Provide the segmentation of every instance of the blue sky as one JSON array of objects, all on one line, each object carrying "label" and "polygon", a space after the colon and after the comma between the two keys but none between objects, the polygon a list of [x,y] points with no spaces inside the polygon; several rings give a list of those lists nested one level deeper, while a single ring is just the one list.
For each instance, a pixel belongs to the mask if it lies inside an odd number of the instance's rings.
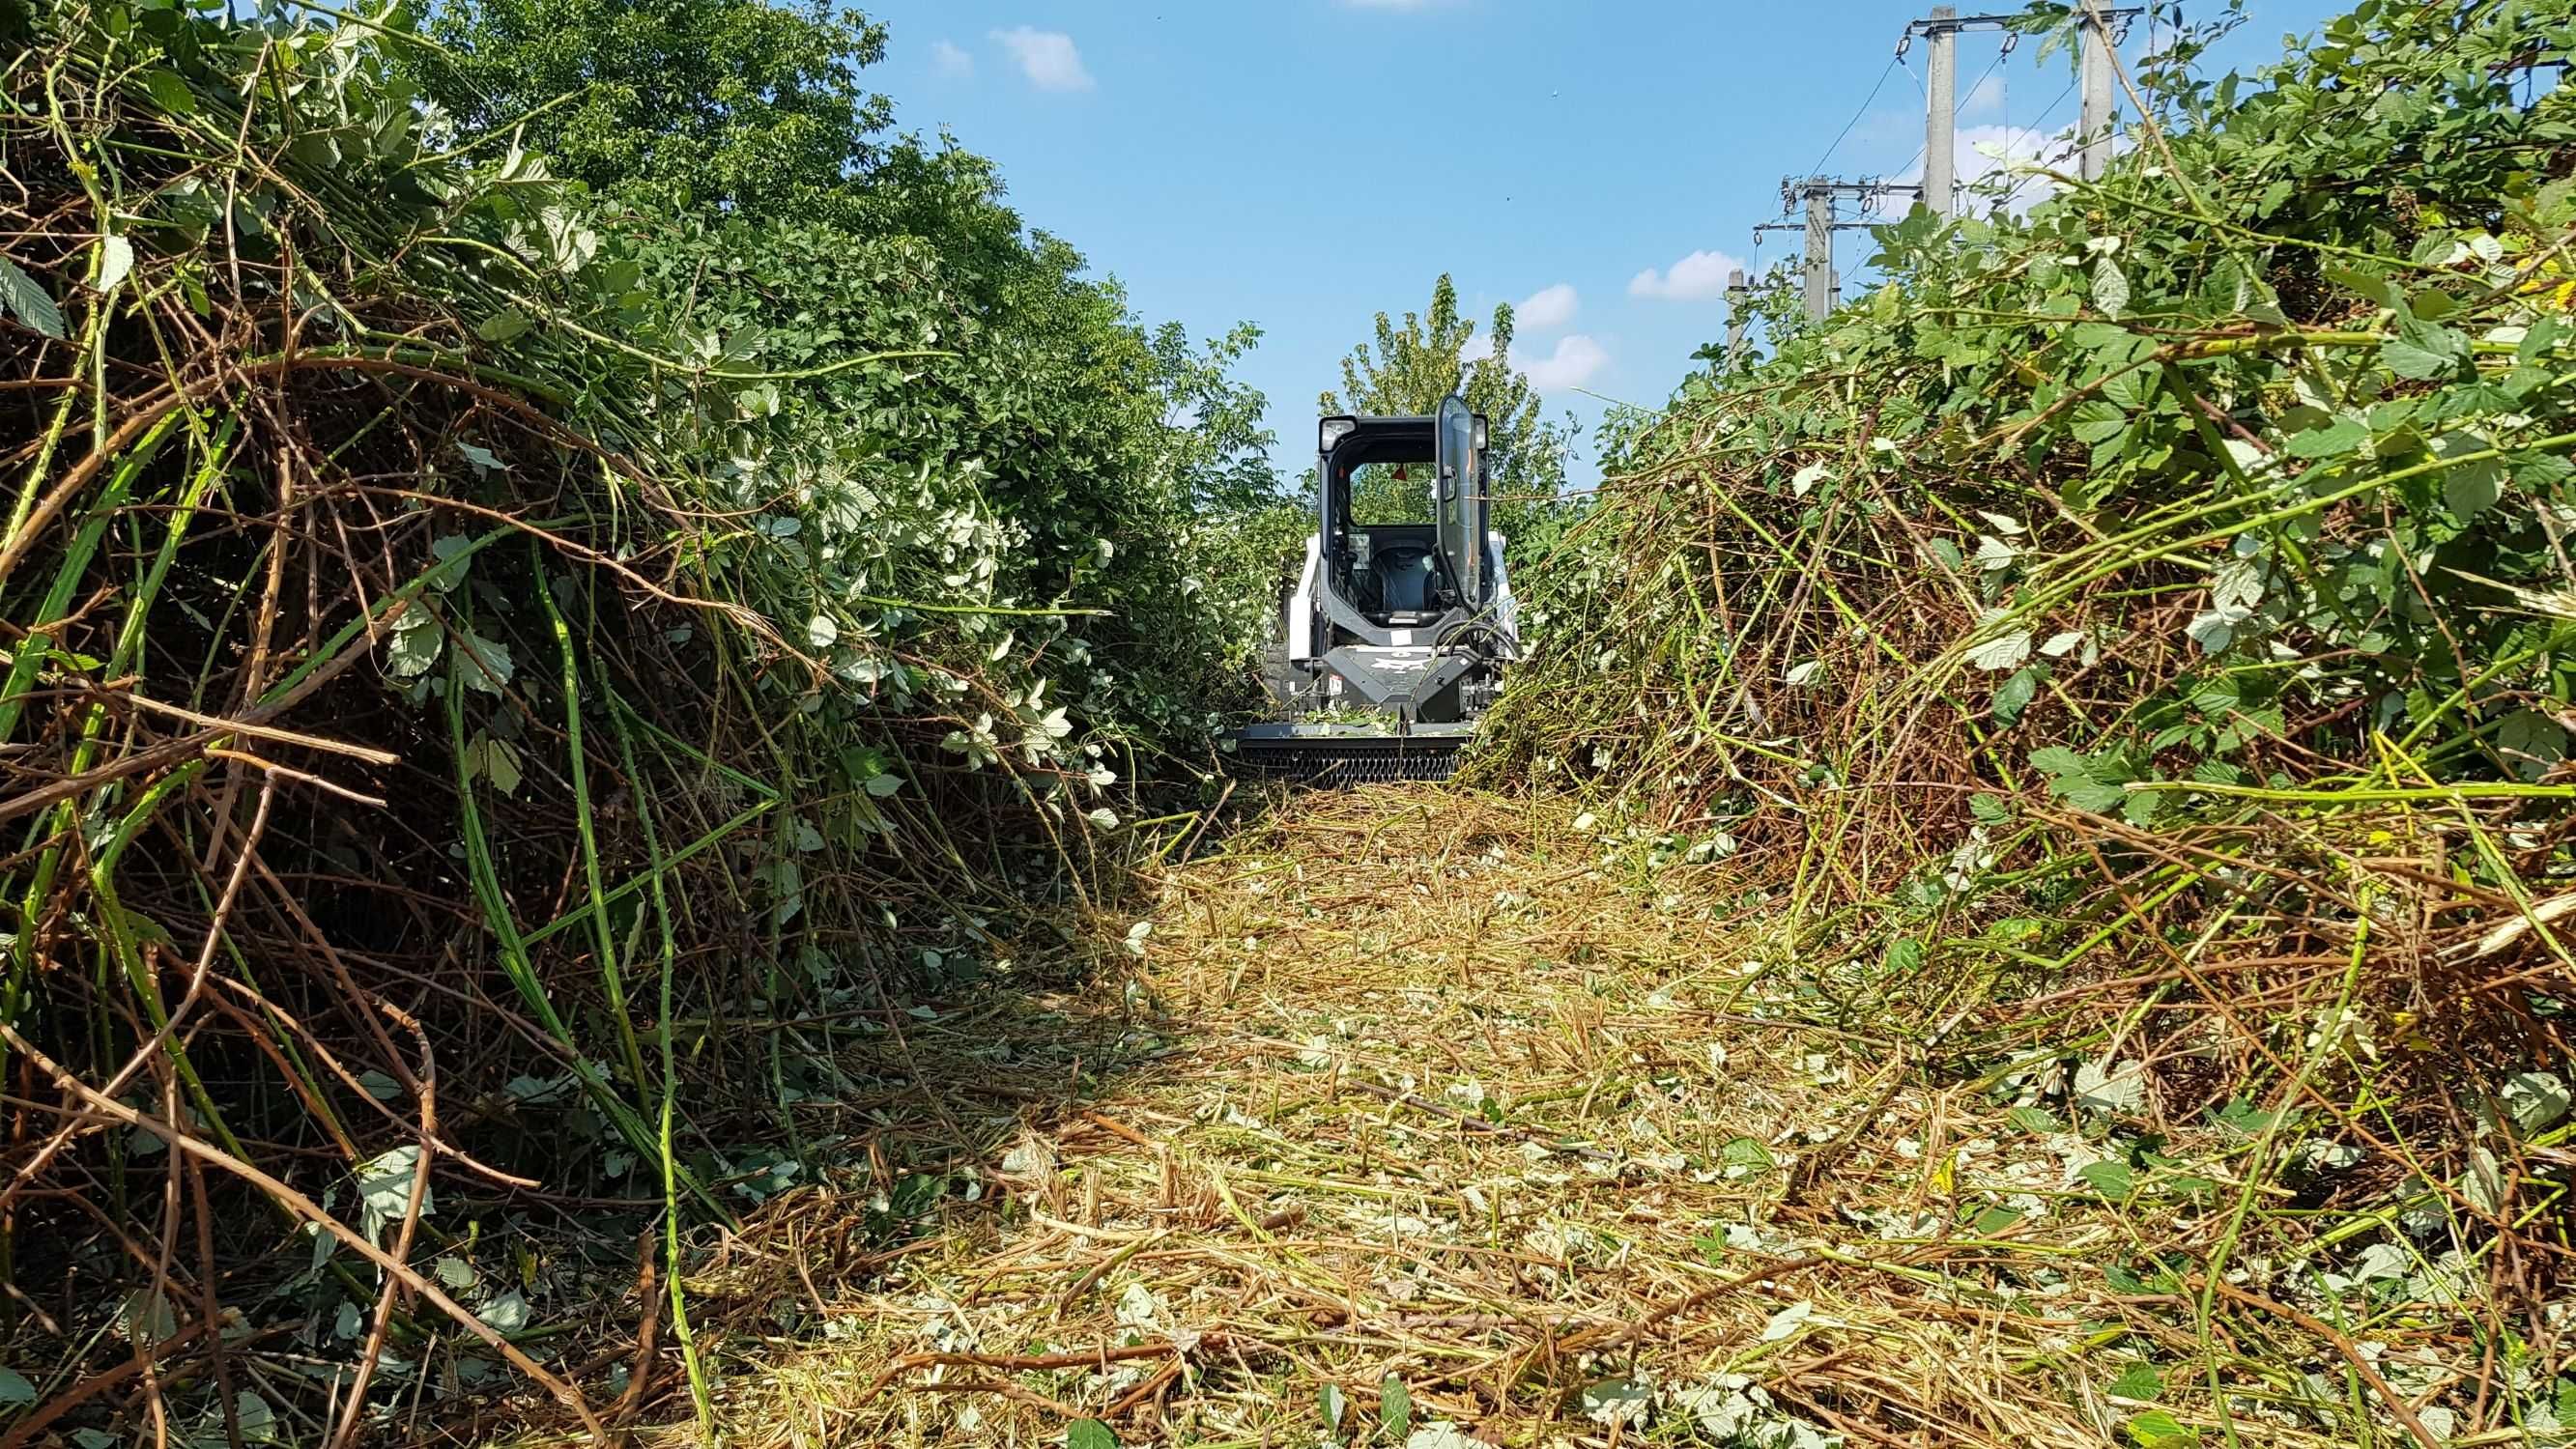
[{"label": "blue sky", "polygon": [[[888,58],[868,79],[893,97],[904,129],[951,129],[965,146],[998,160],[1014,207],[1124,283],[1142,318],[1180,320],[1202,337],[1249,319],[1266,332],[1243,374],[1268,395],[1283,462],[1299,464],[1319,390],[1338,385],[1338,359],[1370,333],[1375,313],[1421,310],[1444,269],[1475,316],[1506,300],[1522,308],[1514,355],[1559,411],[1591,423],[1606,397],[1653,406],[1667,396],[1695,347],[1724,333],[1724,271],[1794,257],[1797,238],[1774,233],[1757,250],[1750,227],[1778,216],[1784,174],[1919,176],[1924,45],[1888,64],[1917,0],[1599,0],[1584,6],[1522,0],[861,0],[891,31]],[[1973,143],[2014,137],[2025,150],[2073,120],[2070,64],[2027,40],[2007,59],[1993,33],[1959,40],[1963,176],[1986,165]],[[2220,47],[2220,65],[2249,70],[2345,6],[2326,0],[2246,0],[2250,22]],[[1857,273],[1868,239],[1844,233],[1840,264]],[[2193,17],[2218,13],[2223,0],[2196,0]]]}]

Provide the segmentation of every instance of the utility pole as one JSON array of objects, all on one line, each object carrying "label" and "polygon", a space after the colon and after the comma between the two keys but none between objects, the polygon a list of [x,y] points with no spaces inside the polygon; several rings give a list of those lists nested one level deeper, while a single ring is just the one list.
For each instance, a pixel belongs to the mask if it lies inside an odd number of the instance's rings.
[{"label": "utility pole", "polygon": [[2138,8],[2109,9],[2096,0],[2083,0],[2078,24],[2081,43],[2079,65],[2078,175],[2087,182],[2098,181],[2106,172],[2113,145],[2113,51],[2121,36],[2111,28],[2115,18],[2124,33],[2128,19],[2139,13]]},{"label": "utility pole", "polygon": [[1748,320],[1745,314],[1749,296],[1745,272],[1738,268],[1730,270],[1726,292],[1729,308],[1724,366],[1729,372],[1738,366],[1743,355]]},{"label": "utility pole", "polygon": [[1781,222],[1760,224],[1754,228],[1756,235],[1773,230],[1801,230],[1804,234],[1802,269],[1805,313],[1810,320],[1823,320],[1839,302],[1838,278],[1833,265],[1832,238],[1834,231],[1860,229],[1871,223],[1836,219],[1836,201],[1851,198],[1866,208],[1889,195],[1903,193],[1920,195],[1921,188],[1890,183],[1872,178],[1850,181],[1813,176],[1784,178],[1781,191],[1784,213],[1803,208],[1803,220],[1797,223]]},{"label": "utility pole", "polygon": [[1954,213],[1956,117],[1956,6],[1935,5],[1928,20],[1918,23],[1928,40],[1926,147],[1923,198],[1936,215],[1946,218]]},{"label": "utility pole", "polygon": [[[2002,56],[2010,56],[2020,37],[2019,16],[2003,14],[1959,16],[1952,5],[1937,5],[1928,17],[1910,22],[1895,48],[1901,59],[1918,35],[1929,41],[1924,200],[1937,214],[1948,217],[1956,211],[1956,36],[1966,30],[1995,30],[2003,32]],[[2080,82],[2083,107],[2078,129],[2081,175],[2097,180],[2110,158],[2113,50],[2125,37],[2129,22],[2145,11],[2141,6],[2109,6],[2098,0],[2079,0]]]},{"label": "utility pole", "polygon": [[1811,320],[1821,320],[1832,311],[1837,295],[1832,242],[1834,215],[1834,195],[1830,187],[1813,184],[1814,177],[1804,191],[1803,292],[1806,313]]},{"label": "utility pole", "polygon": [[[1781,221],[1756,224],[1752,229],[1757,249],[1764,234],[1772,232],[1805,232],[1806,228],[1804,221]],[[1839,297],[1838,277],[1832,288],[1834,296]],[[1807,314],[1812,317],[1816,315],[1810,307]]]}]

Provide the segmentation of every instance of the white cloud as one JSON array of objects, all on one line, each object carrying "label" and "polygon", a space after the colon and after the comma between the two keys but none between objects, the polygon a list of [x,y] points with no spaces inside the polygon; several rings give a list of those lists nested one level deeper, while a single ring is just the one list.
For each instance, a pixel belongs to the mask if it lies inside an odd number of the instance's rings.
[{"label": "white cloud", "polygon": [[1745,261],[1721,251],[1697,250],[1663,270],[1650,267],[1638,273],[1628,286],[1630,296],[1681,301],[1701,301],[1723,297],[1730,272],[1745,268]]},{"label": "white cloud", "polygon": [[989,37],[1003,46],[1029,81],[1041,90],[1074,92],[1093,89],[1094,79],[1085,67],[1073,40],[1063,32],[1043,31],[1024,25],[1009,30],[992,30]]},{"label": "white cloud", "polygon": [[[1580,387],[1600,371],[1610,360],[1606,350],[1586,334],[1571,334],[1560,339],[1548,356],[1533,357],[1516,347],[1507,359],[1507,366],[1528,376],[1533,385],[1542,391]],[[1461,363],[1472,364],[1492,356],[1491,338],[1480,333],[1461,348]]]},{"label": "white cloud", "polygon": [[1544,392],[1581,387],[1609,363],[1609,355],[1593,338],[1584,334],[1571,334],[1559,340],[1550,356],[1525,362],[1516,355],[1512,360],[1517,369],[1528,376],[1534,387]]},{"label": "white cloud", "polygon": [[947,78],[969,78],[974,73],[974,60],[970,53],[946,39],[939,39],[930,47],[934,73]]},{"label": "white cloud", "polygon": [[[1959,128],[1954,154],[1961,208],[1964,213],[1987,213],[1998,209],[1996,199],[1975,194],[1981,185],[2004,191],[2000,209],[2018,216],[2057,193],[2057,183],[2045,176],[2013,173],[2014,165],[2034,162],[2059,170],[2073,170],[2075,150],[2072,125],[2053,132],[1991,124]],[[1867,213],[1874,218],[1901,217],[1913,204],[1911,196],[1893,195]],[[1919,163],[1904,174],[1888,178],[1893,184],[1920,185],[1924,171]],[[2002,160],[1986,152],[1990,150],[2001,152]]]},{"label": "white cloud", "polygon": [[2002,75],[1990,73],[1976,83],[1960,106],[1961,114],[1982,114],[2000,110],[2006,98],[2006,81]]},{"label": "white cloud", "polygon": [[[2045,176],[2009,174],[2014,163],[2036,162],[2058,170],[2074,170],[2076,150],[2073,125],[2051,133],[2028,128],[1986,125],[1962,128],[1958,136],[1957,165],[1961,185],[1973,188],[1981,182],[2001,186],[2008,191],[2001,208],[2017,215],[2056,194],[2059,184]],[[1969,210],[1994,210],[1993,203],[1971,201]],[[1984,153],[1981,146],[2001,151],[2006,159],[1999,160]]]},{"label": "white cloud", "polygon": [[1516,324],[1534,330],[1550,330],[1564,325],[1572,320],[1577,313],[1579,301],[1576,289],[1568,283],[1558,283],[1542,289],[1517,305],[1514,310]]}]

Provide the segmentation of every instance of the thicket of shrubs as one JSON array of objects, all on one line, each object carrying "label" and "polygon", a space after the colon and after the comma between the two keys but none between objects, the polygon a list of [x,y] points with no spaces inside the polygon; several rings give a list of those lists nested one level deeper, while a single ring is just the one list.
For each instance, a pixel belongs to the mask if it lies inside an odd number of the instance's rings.
[{"label": "thicket of shrubs", "polygon": [[1,8],[0,435],[11,497],[0,561],[6,677],[0,1088],[0,1420],[14,1437],[217,1442],[264,1425],[303,1443],[512,1363],[524,1371],[586,1294],[625,1292],[634,1270],[519,1246],[557,1212],[632,1226],[712,1221],[813,1172],[784,1103],[832,1087],[831,1023],[882,1011],[905,984],[1004,971],[1025,907],[1079,907],[1115,885],[1138,781],[1192,791],[1258,634],[1226,570],[1270,567],[1238,547],[1226,518],[1269,501],[1259,401],[1227,375],[1251,332],[1196,345],[1176,328],[1146,329],[1064,243],[1025,231],[980,158],[904,136],[858,79],[883,37],[847,13],[724,0],[439,6],[425,35],[384,14],[101,0]]},{"label": "thicket of shrubs", "polygon": [[[2499,1387],[2544,1403],[2566,1354],[2570,953],[2576,646],[2576,315],[2576,100],[2547,69],[2576,39],[2564,4],[2364,4],[2255,80],[2195,78],[2196,31],[2125,85],[2153,110],[2098,186],[2056,175],[2054,197],[2018,216],[1987,197],[1955,225],[1918,211],[1878,231],[1877,288],[1814,326],[1773,305],[1775,356],[1693,377],[1662,415],[1632,422],[1598,506],[1528,585],[1535,658],[1502,701],[1482,769],[1599,793],[1637,850],[1694,862],[1776,937],[1767,961],[1805,982],[1818,1015],[1877,1033],[1912,1022],[1925,1080],[2058,1108],[2107,1082],[2135,1082],[2110,1138],[2163,1290],[2187,1306],[2222,1272],[2304,1302],[2318,1245],[2372,1243],[2483,1281],[2481,1334]],[[2216,1128],[2238,1186],[2197,1198],[2162,1152],[2172,1131]],[[2211,1368],[2208,1388],[2263,1399],[2275,1390],[2246,1365]]]}]

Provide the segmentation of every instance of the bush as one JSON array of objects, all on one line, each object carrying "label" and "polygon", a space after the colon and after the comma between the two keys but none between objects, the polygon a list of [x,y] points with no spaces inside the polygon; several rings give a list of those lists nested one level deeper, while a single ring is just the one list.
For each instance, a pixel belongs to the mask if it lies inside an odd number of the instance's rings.
[{"label": "bush", "polygon": [[[801,1134],[787,1104],[833,1088],[830,1040],[787,1025],[886,1012],[907,982],[1000,978],[1035,911],[1093,902],[1130,846],[1119,819],[1140,776],[1178,782],[1249,677],[1223,619],[1189,602],[1206,563],[1202,494],[1259,449],[1225,365],[1249,336],[1205,348],[1140,327],[1062,244],[1025,237],[975,158],[905,145],[868,176],[806,178],[850,205],[813,224],[742,216],[655,188],[559,180],[513,128],[463,129],[415,90],[427,41],[371,22],[314,26],[114,0],[14,15],[26,56],[9,70],[0,334],[14,495],[0,554],[11,663],[0,710],[21,837],[0,868],[12,908],[0,1008],[13,1172],[0,1190],[0,1278],[14,1290],[0,1363],[61,1362],[19,1432],[139,1433],[94,1386],[142,1357],[181,1436],[389,1401],[508,1362],[565,1388],[499,1332],[573,1314],[608,1273],[527,1243],[564,1196],[625,1201],[617,1235],[661,1219],[663,1274],[676,1283],[680,1235],[865,1149]],[[236,1378],[235,1325],[256,1338],[310,1329],[309,1403]]]},{"label": "bush", "polygon": [[[2576,41],[2563,7],[2367,5],[2252,83],[2189,78],[2195,36],[2140,81],[2162,114],[2097,186],[2059,175],[2044,205],[1947,224],[1922,211],[1879,231],[1879,287],[1821,324],[1781,328],[1774,360],[1690,379],[1664,415],[1628,430],[1600,504],[1530,576],[1531,663],[1498,709],[1480,768],[1603,795],[1666,857],[1710,862],[1714,885],[1778,922],[1772,958],[1804,972],[1821,1014],[1876,1031],[1910,1021],[1939,1081],[2032,1092],[2058,1057],[2150,1080],[2155,1121],[2264,1107],[2356,1171],[2319,1180],[2267,1133],[2246,1180],[2292,1182],[2303,1204],[2429,1212],[2460,1240],[2524,1264],[2564,1246],[2522,1215],[2566,1192],[2564,1169],[2527,1155],[2565,1139],[2565,1017],[2576,983],[2554,921],[2576,870],[2568,834],[2576,599],[2570,240],[2576,103],[2562,88],[2523,101],[2518,64]],[[2206,1226],[2175,1229],[2194,1252],[2228,1253]]]}]

